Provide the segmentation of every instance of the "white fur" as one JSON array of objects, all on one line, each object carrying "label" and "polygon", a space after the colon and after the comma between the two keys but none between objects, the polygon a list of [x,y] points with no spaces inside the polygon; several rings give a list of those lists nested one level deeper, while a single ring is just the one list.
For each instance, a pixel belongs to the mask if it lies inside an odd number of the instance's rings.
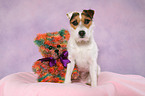
[{"label": "white fur", "polygon": [[[68,42],[67,49],[69,54],[68,59],[72,62],[67,65],[67,70],[65,78],[65,83],[71,83],[71,75],[75,65],[76,63],[79,69],[79,71],[81,71],[82,72],[81,77],[82,79],[84,76],[86,80],[87,79],[88,79],[88,83],[91,83],[91,86],[95,87],[97,84],[97,76],[100,72],[100,68],[97,64],[98,50],[98,48],[96,44],[93,36],[93,32],[94,22],[92,22],[92,25],[88,28],[84,27],[81,21],[76,29],[73,29],[71,26],[70,38]],[[78,33],[80,30],[84,30],[86,33],[84,38],[80,38],[78,34]],[[86,73],[89,72],[89,75],[88,75],[82,75]],[[67,16],[71,16],[69,18],[71,17],[72,13]],[[81,19],[81,14],[80,17]],[[86,76],[88,77],[86,78]]]}]

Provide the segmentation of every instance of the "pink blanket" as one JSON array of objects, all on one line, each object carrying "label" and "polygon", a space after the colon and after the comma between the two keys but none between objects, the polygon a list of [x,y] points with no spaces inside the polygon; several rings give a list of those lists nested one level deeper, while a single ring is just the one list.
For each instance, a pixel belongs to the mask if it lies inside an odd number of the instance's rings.
[{"label": "pink blanket", "polygon": [[99,77],[98,84],[98,86],[94,88],[92,88],[89,86],[82,83],[63,84],[42,82],[41,83],[36,81],[37,76],[35,74],[28,72],[21,72],[23,73],[18,73],[7,76],[1,80],[0,81],[0,96],[145,96],[145,78],[140,76],[134,75],[124,75],[108,72],[102,72]]}]

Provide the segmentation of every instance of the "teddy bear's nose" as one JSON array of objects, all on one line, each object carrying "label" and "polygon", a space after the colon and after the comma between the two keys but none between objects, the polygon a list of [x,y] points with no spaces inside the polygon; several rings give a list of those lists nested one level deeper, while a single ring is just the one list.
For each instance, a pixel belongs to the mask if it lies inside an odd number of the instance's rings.
[{"label": "teddy bear's nose", "polygon": [[59,50],[57,49],[56,48],[55,53],[57,53],[58,55]]}]

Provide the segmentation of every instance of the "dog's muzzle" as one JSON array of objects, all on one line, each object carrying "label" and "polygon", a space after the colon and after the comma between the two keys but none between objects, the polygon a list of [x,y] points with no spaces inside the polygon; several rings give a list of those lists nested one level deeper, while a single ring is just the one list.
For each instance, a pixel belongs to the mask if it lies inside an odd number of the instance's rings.
[{"label": "dog's muzzle", "polygon": [[85,32],[86,31],[83,30],[79,31],[79,34],[80,38],[84,38],[85,34]]}]

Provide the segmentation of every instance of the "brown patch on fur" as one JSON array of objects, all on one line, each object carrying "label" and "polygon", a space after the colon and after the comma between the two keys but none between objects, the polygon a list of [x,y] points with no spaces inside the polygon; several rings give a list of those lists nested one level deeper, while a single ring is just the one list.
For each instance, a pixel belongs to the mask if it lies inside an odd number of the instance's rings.
[{"label": "brown patch on fur", "polygon": [[[71,28],[72,26],[75,30],[76,29],[78,25],[80,22],[79,14],[72,17],[74,18],[71,18],[70,22]],[[73,24],[73,23],[75,20],[78,24],[76,25]],[[74,12],[74,14],[75,14],[75,13]]]},{"label": "brown patch on fur", "polygon": [[[84,26],[87,28],[89,28],[90,27],[92,23],[92,19],[91,19],[88,17],[82,14],[82,18],[81,21],[82,21]],[[88,24],[83,23],[85,22],[85,18],[86,19],[90,20]]]},{"label": "brown patch on fur", "polygon": [[[86,28],[89,28],[91,26],[94,13],[94,10],[83,10],[82,15],[81,13],[82,19],[83,20],[81,20]],[[89,24],[88,22],[86,25],[85,20],[89,20]]]},{"label": "brown patch on fur", "polygon": [[70,17],[70,21],[77,16],[79,16],[79,14],[80,13],[76,12],[74,14],[73,12],[71,19]]},{"label": "brown patch on fur", "polygon": [[91,10],[83,10],[82,14],[85,15],[85,16],[91,18],[89,19],[93,19],[94,14],[94,10],[89,9]]}]

